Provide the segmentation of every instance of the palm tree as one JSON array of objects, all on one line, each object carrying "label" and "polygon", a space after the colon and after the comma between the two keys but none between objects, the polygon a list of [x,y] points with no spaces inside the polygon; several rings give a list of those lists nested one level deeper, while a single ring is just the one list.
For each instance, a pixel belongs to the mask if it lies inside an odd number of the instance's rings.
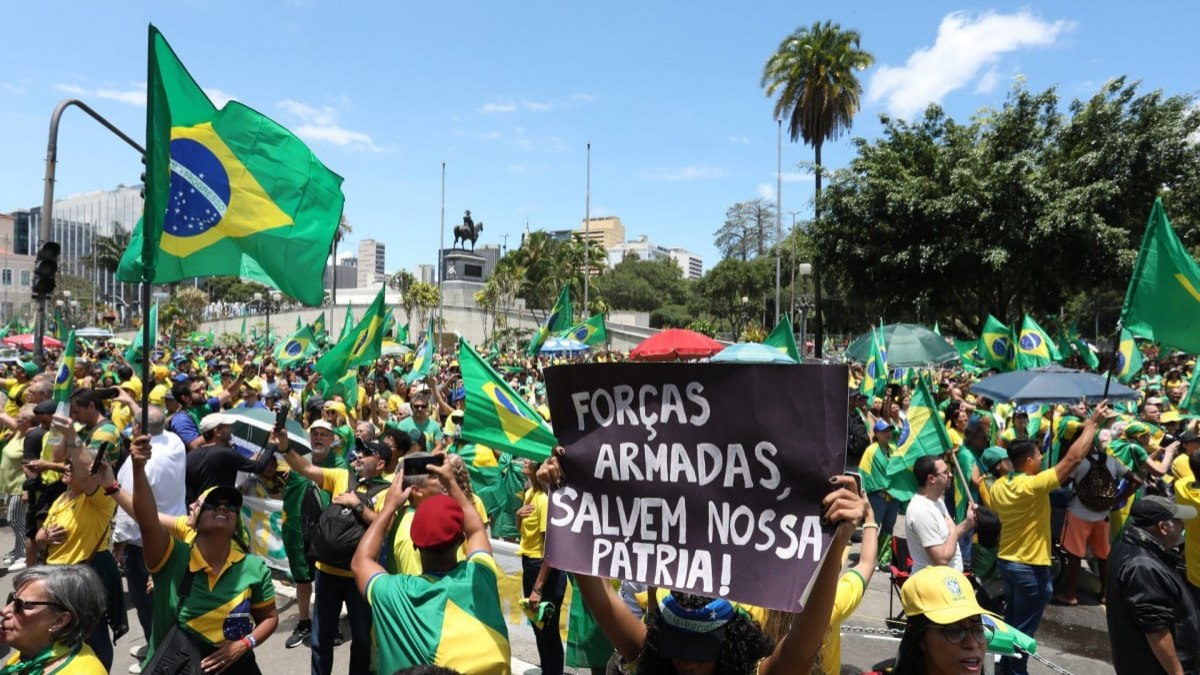
[{"label": "palm tree", "polygon": [[[860,34],[853,30],[844,30],[837,24],[827,21],[797,29],[780,43],[779,48],[766,62],[760,84],[769,98],[778,95],[774,108],[775,119],[787,119],[790,138],[794,142],[802,138],[805,144],[813,147],[815,155],[815,177],[814,222],[819,222],[822,175],[821,151],[824,141],[836,139],[851,128],[853,116],[859,111],[862,86],[856,74],[873,64],[873,56],[860,48]],[[814,341],[816,358],[821,356],[824,328],[821,312],[821,286],[818,266],[814,265],[815,313],[816,332]]]}]

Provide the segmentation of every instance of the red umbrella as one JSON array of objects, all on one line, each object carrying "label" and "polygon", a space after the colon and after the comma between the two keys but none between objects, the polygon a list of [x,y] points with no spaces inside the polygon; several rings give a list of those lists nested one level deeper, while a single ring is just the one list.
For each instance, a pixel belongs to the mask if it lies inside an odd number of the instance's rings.
[{"label": "red umbrella", "polygon": [[641,343],[630,352],[629,359],[641,361],[667,361],[695,359],[709,357],[722,350],[726,346],[702,334],[689,330],[676,328],[666,330],[652,336]]},{"label": "red umbrella", "polygon": [[[3,338],[2,342],[7,345],[19,347],[28,351],[34,350],[34,336],[31,334],[20,334]],[[43,346],[51,348],[59,348],[63,347],[63,343],[52,337],[45,335],[43,338]]]}]

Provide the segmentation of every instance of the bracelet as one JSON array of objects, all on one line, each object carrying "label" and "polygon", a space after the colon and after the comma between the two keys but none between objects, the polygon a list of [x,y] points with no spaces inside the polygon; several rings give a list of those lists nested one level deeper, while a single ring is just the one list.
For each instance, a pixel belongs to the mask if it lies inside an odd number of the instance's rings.
[{"label": "bracelet", "polygon": [[879,529],[879,525],[876,523],[864,523],[861,527],[864,529]]},{"label": "bracelet", "polygon": [[254,637],[253,634],[249,634],[241,640],[246,646],[249,651],[253,651],[253,649],[257,646],[257,642]]},{"label": "bracelet", "polygon": [[104,489],[105,496],[110,496],[121,490],[121,486],[118,482],[114,481],[114,483]]}]

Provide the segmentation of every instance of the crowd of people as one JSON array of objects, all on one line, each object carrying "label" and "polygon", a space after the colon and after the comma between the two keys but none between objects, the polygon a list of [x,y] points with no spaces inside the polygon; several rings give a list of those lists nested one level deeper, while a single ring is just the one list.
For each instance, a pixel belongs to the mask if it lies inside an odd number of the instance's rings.
[{"label": "crowd of people", "polygon": [[[803,611],[795,614],[556,570],[544,561],[550,491],[571,481],[557,453],[544,463],[522,460],[462,438],[466,393],[454,354],[438,354],[427,378],[413,379],[411,356],[384,357],[359,372],[357,396],[323,396],[311,361],[285,369],[250,346],[215,346],[157,354],[146,382],[120,352],[101,344],[80,348],[69,401],[56,405],[54,376],[29,363],[15,365],[6,382],[1,470],[16,547],[2,562],[14,576],[12,593],[0,614],[0,638],[12,651],[6,673],[103,673],[112,669],[114,640],[127,632],[126,592],[145,640],[134,673],[261,673],[254,650],[280,630],[271,569],[252,552],[241,508],[246,494],[279,498],[283,505],[282,538],[297,596],[295,623],[283,629],[285,647],[310,649],[313,675],[333,673],[337,644],[352,643],[339,672],[508,673],[511,653],[491,542],[512,540],[521,559],[523,606],[533,628],[542,673],[554,675],[569,666],[595,673],[839,673],[842,625],[856,610],[875,571],[902,565],[910,575],[901,588],[906,626],[893,667],[897,673],[979,673],[998,620],[1034,637],[1047,603],[1078,604],[1084,563],[1099,577],[1117,672],[1195,673],[1200,666],[1200,485],[1200,432],[1183,404],[1190,362],[1181,356],[1148,361],[1136,402],[1016,407],[971,394],[972,378],[957,369],[929,372],[951,447],[916,460],[909,475],[888,473],[888,460],[907,439],[910,391],[901,381],[870,405],[858,392],[859,369],[852,366],[848,392],[848,466],[859,468],[861,483],[839,474],[822,507],[835,532]],[[491,363],[534,408],[549,418],[541,370],[550,360],[494,351]],[[260,452],[248,453],[233,440],[233,426],[244,409],[274,411],[277,422]],[[557,614],[569,586],[573,592],[564,647]],[[1027,656],[1014,655],[1000,664],[1005,673],[1025,673]],[[600,351],[587,360],[620,361],[620,354]],[[862,539],[857,559],[845,562],[854,539]],[[349,636],[339,629],[342,609],[348,614]]]}]

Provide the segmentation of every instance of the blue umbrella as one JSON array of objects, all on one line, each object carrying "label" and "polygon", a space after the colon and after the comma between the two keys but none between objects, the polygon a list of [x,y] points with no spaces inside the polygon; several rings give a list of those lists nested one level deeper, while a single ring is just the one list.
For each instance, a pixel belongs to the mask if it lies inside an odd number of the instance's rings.
[{"label": "blue umbrella", "polygon": [[[987,377],[970,386],[972,393],[989,397],[997,401],[1008,401],[1016,404],[1039,403],[1052,404],[1077,402],[1082,399],[1095,403],[1105,399],[1106,376],[1052,365],[1042,368],[1010,372]],[[1108,383],[1107,399],[1136,399],[1138,393],[1114,380]]]},{"label": "blue umbrella", "polygon": [[543,345],[539,352],[543,354],[579,354],[587,351],[591,348],[584,343],[571,339],[556,337],[550,337]]},{"label": "blue umbrella", "polygon": [[711,358],[711,362],[734,363],[775,363],[793,364],[797,363],[786,354],[772,347],[757,343],[735,343],[725,348]]}]

